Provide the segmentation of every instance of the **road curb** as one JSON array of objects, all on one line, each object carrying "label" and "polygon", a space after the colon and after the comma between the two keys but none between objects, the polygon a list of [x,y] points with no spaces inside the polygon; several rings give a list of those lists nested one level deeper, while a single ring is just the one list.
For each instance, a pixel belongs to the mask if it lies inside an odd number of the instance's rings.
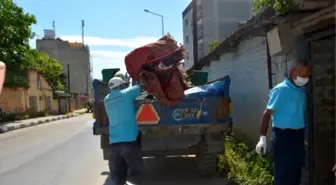
[{"label": "road curb", "polygon": [[78,112],[80,113],[75,113],[67,115],[62,115],[55,117],[51,118],[47,118],[43,120],[33,121],[26,123],[19,124],[15,125],[7,126],[6,125],[0,126],[0,134],[15,130],[16,130],[33,126],[47,123],[59,120],[66,119],[74,117],[85,114],[87,112]]}]

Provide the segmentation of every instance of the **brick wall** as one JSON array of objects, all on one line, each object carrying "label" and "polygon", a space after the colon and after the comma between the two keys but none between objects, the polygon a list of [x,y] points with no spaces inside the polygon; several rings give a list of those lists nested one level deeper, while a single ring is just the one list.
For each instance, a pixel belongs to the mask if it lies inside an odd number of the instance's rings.
[{"label": "brick wall", "polygon": [[5,87],[4,87],[0,96],[0,107],[4,113],[13,113],[24,112],[26,109],[25,94],[25,90],[22,88],[13,89]]},{"label": "brick wall", "polygon": [[21,88],[9,88],[5,87],[2,92],[0,96],[0,107],[4,113],[16,113],[25,112],[30,107],[29,98],[32,97],[36,97],[36,102],[34,102],[37,111],[43,111],[53,107],[52,101],[49,108],[47,102],[48,96],[52,100],[53,94],[52,93],[52,88],[42,76],[38,77],[39,73],[35,70],[31,70],[27,73],[29,82],[29,89]]}]

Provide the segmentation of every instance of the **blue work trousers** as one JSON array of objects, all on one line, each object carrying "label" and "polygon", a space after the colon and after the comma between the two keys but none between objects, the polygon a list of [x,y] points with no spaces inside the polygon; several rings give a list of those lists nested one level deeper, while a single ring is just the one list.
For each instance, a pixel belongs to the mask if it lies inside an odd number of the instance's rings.
[{"label": "blue work trousers", "polygon": [[296,130],[292,129],[285,129],[273,128],[272,136],[273,152],[274,181],[275,181],[274,185],[300,185],[301,177],[301,173],[304,162],[305,153],[304,144],[304,129],[300,129]]},{"label": "blue work trousers", "polygon": [[110,172],[112,183],[114,185],[125,185],[126,180],[131,183],[137,185],[141,184],[142,178],[143,162],[142,157],[141,148],[137,140],[136,142],[131,142],[115,143],[110,145],[111,151],[109,162]]}]

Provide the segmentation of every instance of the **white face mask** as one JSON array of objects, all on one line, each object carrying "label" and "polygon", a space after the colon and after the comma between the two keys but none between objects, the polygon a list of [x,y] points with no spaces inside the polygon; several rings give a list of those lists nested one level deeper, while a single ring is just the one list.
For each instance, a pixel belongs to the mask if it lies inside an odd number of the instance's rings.
[{"label": "white face mask", "polygon": [[297,86],[301,87],[304,86],[308,83],[309,79],[310,78],[306,77],[305,78],[297,76],[295,80],[294,78],[294,82]]}]

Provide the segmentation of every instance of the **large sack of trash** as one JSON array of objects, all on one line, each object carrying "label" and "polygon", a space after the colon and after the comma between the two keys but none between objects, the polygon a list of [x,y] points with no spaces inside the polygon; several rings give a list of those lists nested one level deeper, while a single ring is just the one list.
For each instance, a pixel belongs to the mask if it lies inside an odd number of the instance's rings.
[{"label": "large sack of trash", "polygon": [[176,41],[168,34],[161,38],[157,41],[135,49],[128,54],[125,58],[126,69],[129,74],[133,80],[137,81],[141,78],[144,83],[145,81],[145,89],[148,93],[156,98],[159,103],[167,105],[176,105],[184,96],[184,92],[188,87],[183,75],[178,68],[179,62],[184,59],[185,48],[181,45],[178,45]]}]

